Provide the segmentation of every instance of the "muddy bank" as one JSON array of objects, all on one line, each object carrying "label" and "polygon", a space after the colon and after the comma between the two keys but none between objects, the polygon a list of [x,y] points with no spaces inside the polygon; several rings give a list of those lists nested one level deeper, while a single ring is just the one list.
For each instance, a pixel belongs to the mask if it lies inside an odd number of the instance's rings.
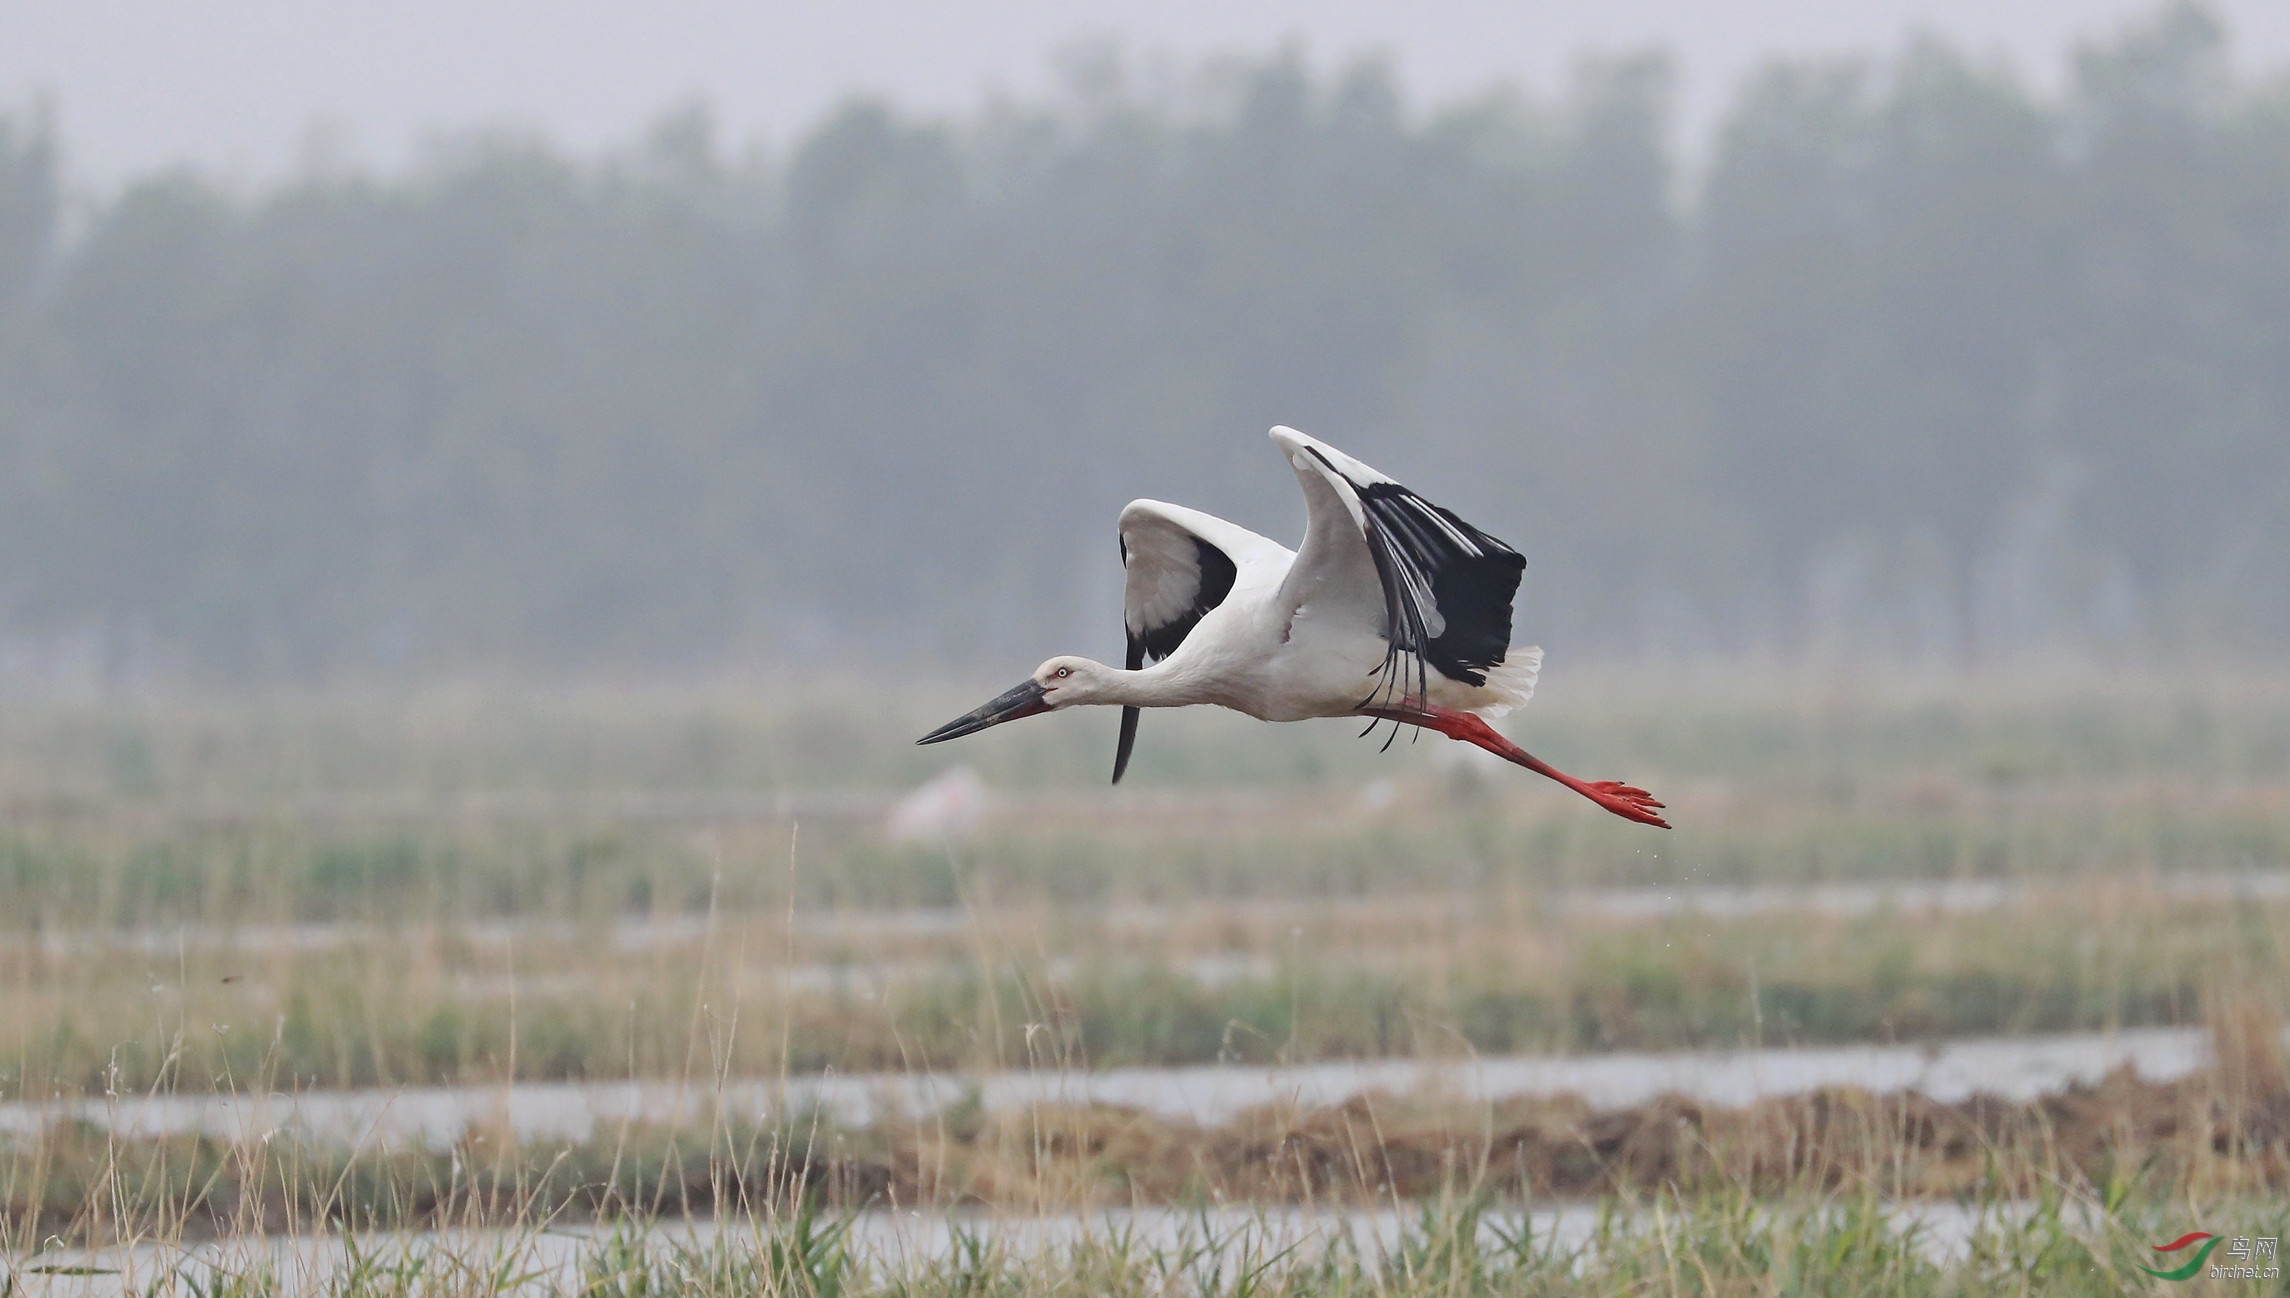
[{"label": "muddy bank", "polygon": [[1349,1209],[1474,1189],[1512,1200],[1745,1192],[1760,1196],[1872,1192],[1890,1198],[2029,1197],[2063,1185],[2094,1190],[2132,1178],[2148,1191],[2257,1192],[2290,1188],[2290,1094],[2279,1077],[2226,1068],[2155,1082],[2127,1070],[2032,1101],[1832,1088],[1727,1107],[1672,1094],[1622,1108],[1597,1108],[1581,1096],[1520,1097],[1473,1105],[1432,1094],[1365,1093],[1328,1106],[1261,1105],[1212,1124],[1104,1104],[1043,1104],[999,1115],[970,1103],[925,1118],[846,1128],[819,1110],[763,1126],[628,1126],[579,1143],[521,1140],[505,1129],[473,1123],[449,1149],[360,1153],[272,1138],[234,1142],[193,1134],[129,1141],[80,1122],[14,1138],[0,1183],[16,1237],[114,1238],[154,1229],[197,1235],[309,1229],[348,1222],[366,1230],[640,1215],[699,1216],[807,1198],[836,1208],[986,1205],[1030,1214],[1158,1204],[1257,1202]]},{"label": "muddy bank", "polygon": [[2197,1027],[2080,1034],[1962,1039],[1919,1046],[1878,1045],[1434,1059],[1341,1060],[1270,1068],[1235,1065],[1094,1070],[1049,1068],[976,1073],[922,1072],[798,1076],[781,1079],[556,1083],[229,1094],[188,1093],[0,1104],[0,1133],[32,1133],[68,1118],[138,1141],[194,1133],[237,1142],[283,1134],[315,1144],[447,1151],[473,1126],[499,1130],[521,1142],[582,1146],[629,1127],[769,1126],[790,1111],[818,1111],[842,1129],[870,1127],[892,1118],[973,1104],[998,1117],[1041,1107],[1133,1109],[1167,1119],[1217,1126],[1255,1109],[1321,1109],[1369,1092],[1444,1096],[1449,1107],[1529,1096],[1585,1096],[1601,1109],[1628,1108],[1668,1096],[1734,1109],[1768,1098],[1833,1089],[1920,1094],[1951,1103],[1980,1093],[2022,1103],[2128,1068],[2153,1081],[2185,1077],[2214,1057],[2210,1031]]}]

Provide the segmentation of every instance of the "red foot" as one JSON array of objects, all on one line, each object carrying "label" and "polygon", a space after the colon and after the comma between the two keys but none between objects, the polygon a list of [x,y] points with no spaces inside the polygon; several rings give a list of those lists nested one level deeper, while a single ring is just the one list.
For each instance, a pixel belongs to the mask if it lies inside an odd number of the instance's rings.
[{"label": "red foot", "polygon": [[1656,812],[1665,806],[1645,790],[1614,781],[1600,781],[1581,786],[1578,790],[1614,814],[1636,822],[1662,828],[1671,827]]},{"label": "red foot", "polygon": [[1585,782],[1552,768],[1513,744],[1478,715],[1443,708],[1409,709],[1375,709],[1362,713],[1402,723],[1422,725],[1481,748],[1561,783],[1616,815],[1635,822],[1666,829],[1671,827],[1656,813],[1665,806],[1646,791],[1617,781]]}]

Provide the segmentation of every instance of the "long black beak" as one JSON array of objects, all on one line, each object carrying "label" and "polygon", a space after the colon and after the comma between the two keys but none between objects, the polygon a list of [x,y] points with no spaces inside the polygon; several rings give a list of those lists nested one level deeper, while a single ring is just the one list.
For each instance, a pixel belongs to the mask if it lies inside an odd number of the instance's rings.
[{"label": "long black beak", "polygon": [[980,707],[923,736],[917,743],[925,745],[963,737],[1005,722],[1052,710],[1044,698],[1046,691],[1042,684],[1029,680],[996,697]]}]

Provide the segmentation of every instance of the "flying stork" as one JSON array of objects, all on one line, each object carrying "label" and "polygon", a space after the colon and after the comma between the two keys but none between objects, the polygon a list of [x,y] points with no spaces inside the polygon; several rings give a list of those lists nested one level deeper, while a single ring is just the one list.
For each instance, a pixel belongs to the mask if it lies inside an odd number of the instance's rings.
[{"label": "flying stork", "polygon": [[917,741],[926,745],[959,738],[1005,722],[1078,705],[1123,707],[1113,781],[1119,783],[1132,755],[1141,708],[1212,704],[1272,722],[1344,716],[1430,728],[1548,777],[1625,819],[1668,829],[1651,794],[1618,781],[1583,782],[1544,763],[1506,739],[1488,721],[1527,703],[1536,684],[1542,650],[1510,645],[1512,602],[1526,562],[1518,552],[1360,461],[1291,428],[1275,427],[1269,433],[1301,483],[1309,512],[1300,552],[1209,514],[1160,501],[1134,500],[1118,519],[1125,578],[1126,670],[1071,655],[1050,658],[1029,679]]}]

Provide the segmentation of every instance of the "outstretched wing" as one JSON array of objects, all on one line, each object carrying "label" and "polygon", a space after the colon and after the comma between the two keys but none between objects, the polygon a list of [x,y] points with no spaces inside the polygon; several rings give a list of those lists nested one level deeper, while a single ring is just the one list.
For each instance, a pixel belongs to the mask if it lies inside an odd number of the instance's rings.
[{"label": "outstretched wing", "polygon": [[1526,562],[1515,550],[1365,464],[1297,431],[1279,426],[1270,435],[1289,458],[1305,488],[1309,513],[1306,540],[1282,594],[1303,601],[1313,584],[1363,586],[1365,568],[1371,566],[1380,592],[1380,629],[1389,646],[1380,679],[1363,700],[1397,702],[1427,696],[1427,669],[1472,686],[1484,685],[1487,670],[1502,663],[1510,642],[1513,602]]},{"label": "outstretched wing", "polygon": [[[1285,565],[1292,555],[1276,542],[1210,514],[1159,501],[1137,499],[1124,508],[1119,521],[1121,552],[1125,570],[1124,614],[1127,643],[1126,666],[1132,671],[1175,654],[1201,620],[1228,598],[1243,568],[1269,563]],[[1113,781],[1118,783],[1125,772],[1134,744],[1140,709],[1124,706]]]}]

